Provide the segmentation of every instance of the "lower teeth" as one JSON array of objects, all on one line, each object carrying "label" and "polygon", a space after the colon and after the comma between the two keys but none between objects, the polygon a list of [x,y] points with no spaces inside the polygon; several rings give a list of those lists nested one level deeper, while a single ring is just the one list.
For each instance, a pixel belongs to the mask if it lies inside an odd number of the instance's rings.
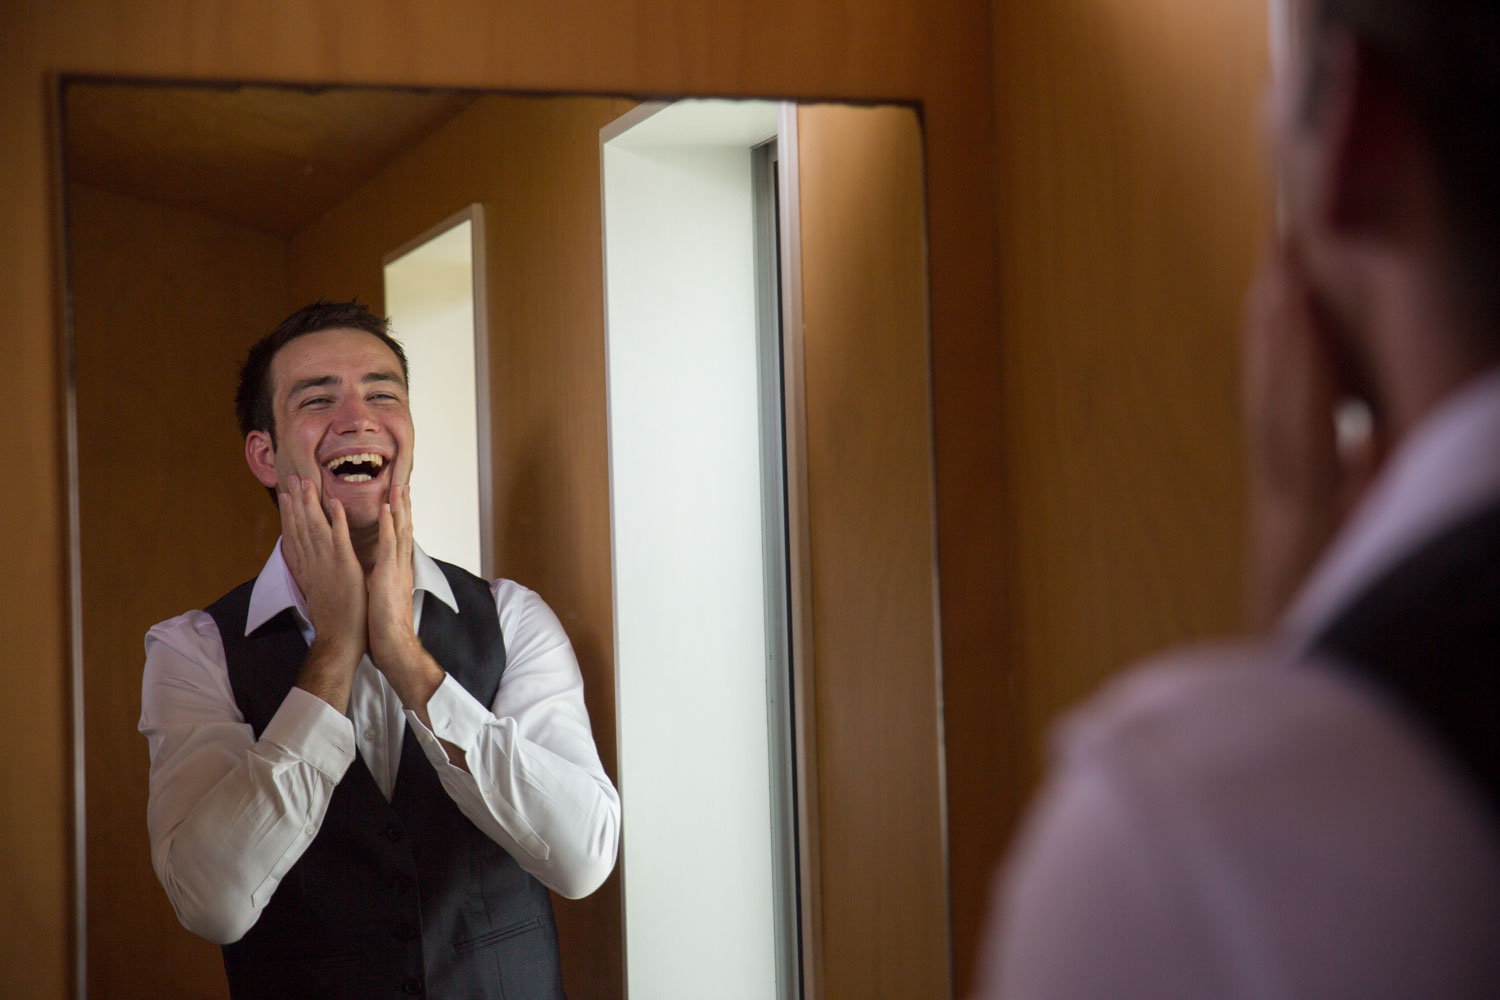
[{"label": "lower teeth", "polygon": [[366,474],[352,474],[340,478],[344,481],[350,483],[361,483],[371,481],[373,477]]}]

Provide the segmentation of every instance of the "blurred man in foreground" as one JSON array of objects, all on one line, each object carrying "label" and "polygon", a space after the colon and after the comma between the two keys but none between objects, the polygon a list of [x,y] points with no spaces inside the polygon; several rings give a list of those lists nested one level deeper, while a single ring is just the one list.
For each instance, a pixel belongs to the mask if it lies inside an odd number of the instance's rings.
[{"label": "blurred man in foreground", "polygon": [[[1255,644],[1185,651],[1130,676],[1070,718],[1058,734],[1056,768],[1025,826],[995,896],[979,983],[985,998],[1500,997],[1500,448],[1500,7],[1491,0],[1292,0],[1298,50],[1269,107],[1272,149],[1284,200],[1284,229],[1265,260],[1246,312],[1245,382],[1254,494],[1253,597],[1270,634]],[[1367,421],[1338,436],[1333,414],[1354,400]]]}]

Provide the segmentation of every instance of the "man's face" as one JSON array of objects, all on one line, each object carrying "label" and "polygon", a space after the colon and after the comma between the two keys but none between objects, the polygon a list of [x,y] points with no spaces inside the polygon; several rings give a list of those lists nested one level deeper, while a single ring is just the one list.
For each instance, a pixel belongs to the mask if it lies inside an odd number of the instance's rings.
[{"label": "man's face", "polygon": [[364,331],[340,328],[304,335],[285,344],[274,357],[269,370],[276,435],[275,449],[271,448],[268,435],[254,431],[247,439],[247,458],[261,483],[285,490],[292,474],[315,481],[325,514],[333,497],[343,504],[351,530],[376,526],[381,505],[388,500],[391,485],[409,483],[413,457],[414,433],[400,362],[393,351],[376,337]]}]

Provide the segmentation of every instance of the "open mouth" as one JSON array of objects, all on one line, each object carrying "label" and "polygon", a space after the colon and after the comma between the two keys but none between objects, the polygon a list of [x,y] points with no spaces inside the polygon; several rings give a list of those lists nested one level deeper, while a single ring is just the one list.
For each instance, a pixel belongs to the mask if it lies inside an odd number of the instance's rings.
[{"label": "open mouth", "polygon": [[324,466],[334,477],[343,482],[352,484],[370,482],[379,476],[386,462],[385,458],[379,454],[366,452],[340,456],[328,461]]}]

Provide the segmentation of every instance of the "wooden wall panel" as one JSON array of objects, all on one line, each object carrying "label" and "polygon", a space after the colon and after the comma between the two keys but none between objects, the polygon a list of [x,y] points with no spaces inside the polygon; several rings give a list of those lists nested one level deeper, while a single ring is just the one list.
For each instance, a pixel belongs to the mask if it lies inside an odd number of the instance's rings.
[{"label": "wooden wall panel", "polygon": [[[986,754],[959,754],[971,774],[950,773],[950,784],[1009,786],[1024,800],[1039,777],[1045,733],[1057,715],[1143,653],[1188,638],[1240,628],[1244,490],[1238,414],[1237,343],[1240,304],[1269,215],[1256,125],[1267,58],[1265,4],[1203,4],[1185,0],[1031,0],[993,3],[1002,390],[994,401],[993,418],[1003,430],[1005,547],[1000,592],[1007,630],[995,657],[1010,685],[1010,731],[996,734]],[[1006,712],[1005,691],[979,686],[971,675],[949,688],[950,727],[962,711],[961,732],[976,732],[975,711]],[[1003,810],[987,832],[980,816],[959,816],[957,804],[950,813],[955,841],[994,857],[1009,831]],[[986,901],[959,893],[955,863],[954,924],[972,928]],[[971,939],[955,934],[955,963],[972,969]]]},{"label": "wooden wall panel", "polygon": [[822,897],[823,981],[829,997],[937,997],[949,995],[936,608],[921,135],[911,109],[810,105],[799,110],[801,232],[813,669],[815,678]]},{"label": "wooden wall panel", "polygon": [[[607,99],[486,97],[395,161],[292,241],[292,283],[298,301],[358,296],[380,307],[383,296],[382,257],[471,203],[483,203],[486,219],[496,572],[535,589],[556,610],[578,654],[593,731],[605,768],[614,776],[616,747],[609,496],[604,384],[603,274],[598,135],[600,127],[627,111],[634,102]],[[619,869],[599,891],[582,901],[555,899],[566,984],[571,998],[619,997],[624,979]]]},{"label": "wooden wall panel", "polygon": [[1000,255],[1006,389],[997,407],[1006,432],[1009,562],[1020,570],[1009,578],[1012,670],[1021,690],[1023,784],[1031,783],[1042,726],[1122,664],[1183,636],[1234,630],[1240,623],[1243,505],[1237,383],[1238,316],[1267,215],[1256,126],[1266,56],[1265,11],[1259,4],[1205,5],[1183,0],[1122,4],[1104,0],[1066,0],[1054,3],[996,4],[998,188],[1004,221]]},{"label": "wooden wall panel", "polygon": [[251,342],[274,325],[286,311],[286,241],[75,183],[69,190],[69,249],[77,370],[87,802],[88,974],[94,995],[120,999],[227,996],[219,949],[182,929],[151,868],[146,821],[148,751],[138,731],[144,634],[152,624],[208,603],[258,571],[280,531],[277,512],[247,468],[232,409],[238,363]]},{"label": "wooden wall panel", "polygon": [[67,125],[69,178],[102,189],[219,218],[244,227],[289,238],[374,175],[385,164],[471,103],[475,95],[463,92],[346,88],[315,90],[255,87],[148,86],[138,82],[131,86],[79,83],[69,86]]},{"label": "wooden wall panel", "polygon": [[0,494],[0,563],[9,568],[0,578],[0,684],[19,711],[13,724],[0,727],[0,853],[10,860],[0,878],[0,940],[29,962],[14,962],[13,991],[42,998],[67,997],[73,969],[72,769],[68,600],[69,572],[63,377],[65,359],[57,320],[61,312],[55,234],[60,193],[55,181],[56,157],[47,125],[51,109],[38,55],[28,51],[29,34],[10,11],[0,15],[0,64],[12,67],[0,79],[0,191],[6,225],[0,227],[0,301],[6,302],[6,323],[0,341],[4,348],[13,415],[0,423],[0,452],[6,456],[9,487]]}]

